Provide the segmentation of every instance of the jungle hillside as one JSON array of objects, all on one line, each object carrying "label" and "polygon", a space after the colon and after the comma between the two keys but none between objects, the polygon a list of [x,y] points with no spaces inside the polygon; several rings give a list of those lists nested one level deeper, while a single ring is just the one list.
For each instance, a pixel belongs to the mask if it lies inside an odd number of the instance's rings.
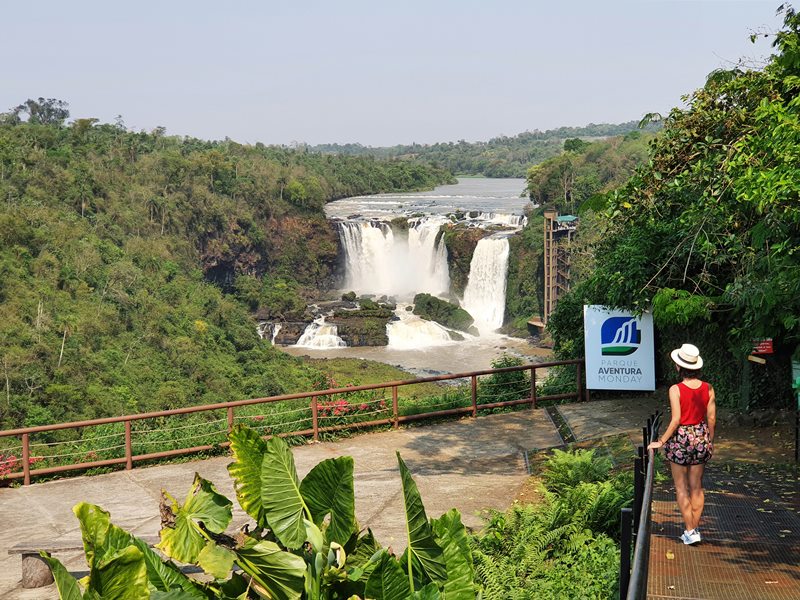
[{"label": "jungle hillside", "polygon": [[70,110],[64,101],[41,98],[29,100],[0,116],[0,370],[0,427],[17,427],[277,394],[290,390],[311,389],[320,373],[298,360],[276,351],[256,334],[253,310],[275,315],[304,306],[306,297],[331,284],[337,269],[337,237],[321,210],[326,201],[353,195],[427,189],[454,180],[448,171],[404,160],[315,154],[301,150],[167,136],[162,128],[149,132],[131,132],[122,124],[99,123],[96,119],[78,119],[66,124]]}]

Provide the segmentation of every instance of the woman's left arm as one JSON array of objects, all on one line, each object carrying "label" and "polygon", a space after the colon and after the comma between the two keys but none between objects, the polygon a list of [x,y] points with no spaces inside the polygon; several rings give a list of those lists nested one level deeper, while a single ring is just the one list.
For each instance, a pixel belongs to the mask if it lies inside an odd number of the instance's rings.
[{"label": "woman's left arm", "polygon": [[648,449],[657,449],[663,446],[666,441],[672,436],[679,426],[681,417],[680,395],[680,391],[677,385],[673,385],[669,391],[669,396],[671,408],[671,420],[665,432],[661,435],[659,440],[653,442],[648,445]]}]

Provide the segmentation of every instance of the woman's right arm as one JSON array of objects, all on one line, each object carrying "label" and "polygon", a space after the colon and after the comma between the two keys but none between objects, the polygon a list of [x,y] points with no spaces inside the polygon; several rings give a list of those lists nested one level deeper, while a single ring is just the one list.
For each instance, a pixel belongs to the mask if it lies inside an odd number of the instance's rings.
[{"label": "woman's right arm", "polygon": [[710,441],[713,443],[715,432],[716,415],[715,392],[713,386],[709,385],[709,399],[706,411],[706,420],[708,427]]}]

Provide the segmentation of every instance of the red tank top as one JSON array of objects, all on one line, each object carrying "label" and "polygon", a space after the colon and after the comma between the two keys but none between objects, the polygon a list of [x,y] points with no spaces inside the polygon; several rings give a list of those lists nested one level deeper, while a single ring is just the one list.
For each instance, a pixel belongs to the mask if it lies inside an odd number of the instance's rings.
[{"label": "red tank top", "polygon": [[681,412],[680,425],[695,425],[704,420],[709,400],[709,384],[701,381],[701,385],[696,389],[692,389],[682,382],[678,384],[680,394],[680,402]]}]

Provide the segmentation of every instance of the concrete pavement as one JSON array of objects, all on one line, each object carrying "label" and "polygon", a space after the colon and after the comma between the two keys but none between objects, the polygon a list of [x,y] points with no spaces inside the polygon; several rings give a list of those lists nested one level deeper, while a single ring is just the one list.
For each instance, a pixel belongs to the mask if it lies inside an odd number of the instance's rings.
[{"label": "concrete pavement", "polygon": [[[324,458],[346,455],[355,457],[356,512],[361,525],[371,527],[380,543],[401,553],[406,543],[400,480],[394,451],[399,450],[415,477],[429,516],[437,517],[453,507],[460,509],[465,525],[478,531],[487,510],[506,510],[527,477],[522,452],[560,445],[562,440],[543,408],[356,436],[332,442],[305,445],[292,449],[300,478]],[[80,539],[79,525],[71,510],[80,500],[97,504],[110,512],[114,523],[138,535],[156,535],[160,527],[158,504],[163,487],[182,502],[196,472],[215,483],[218,491],[235,501],[232,530],[251,520],[238,506],[226,467],[231,458],[220,458],[136,469],[95,476],[83,476],[0,490],[0,598],[11,600],[44,600],[58,597],[54,586],[25,591],[20,585],[20,555],[8,555],[8,549],[23,540],[51,540]],[[566,405],[559,408],[579,440],[627,431],[635,434],[651,409],[656,401],[625,400]],[[58,556],[71,572],[80,575],[86,570],[82,552]]]}]

